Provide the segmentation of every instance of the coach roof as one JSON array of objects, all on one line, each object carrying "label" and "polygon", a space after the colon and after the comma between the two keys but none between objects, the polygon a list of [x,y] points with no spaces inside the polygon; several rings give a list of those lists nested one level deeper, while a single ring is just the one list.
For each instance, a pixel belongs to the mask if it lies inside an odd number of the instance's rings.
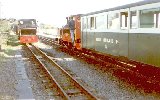
[{"label": "coach roof", "polygon": [[160,0],[143,0],[145,1],[141,1],[134,3],[124,5],[112,8],[102,10],[89,13],[81,15],[83,16],[81,17],[89,15],[96,14],[104,12],[112,11],[122,9],[133,7],[137,6],[141,6],[142,5],[155,3],[160,2]]}]

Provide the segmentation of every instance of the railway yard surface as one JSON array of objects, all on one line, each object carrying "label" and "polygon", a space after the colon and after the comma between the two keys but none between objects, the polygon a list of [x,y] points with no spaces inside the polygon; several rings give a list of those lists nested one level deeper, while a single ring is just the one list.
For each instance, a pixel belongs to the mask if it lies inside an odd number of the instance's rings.
[{"label": "railway yard surface", "polygon": [[[61,100],[55,96],[53,93],[52,89],[48,88],[44,81],[44,79],[42,78],[33,70],[36,65],[31,57],[30,57],[28,52],[24,46],[19,44],[18,40],[16,35],[12,35],[8,33],[3,33],[2,38],[3,43],[2,44],[2,49],[0,52],[0,100],[5,100],[24,99],[47,100]],[[146,92],[142,89],[136,88],[135,87],[120,79],[113,75],[113,71],[106,71],[102,70],[97,66],[91,63],[92,64],[90,64],[86,62],[82,59],[69,55],[61,50],[56,46],[50,46],[40,42],[33,44],[42,50],[44,52],[53,60],[58,64],[70,74],[80,83],[88,90],[90,91],[101,99],[104,100],[160,100],[160,95],[159,93],[151,92]],[[80,98],[76,99],[79,100]]]}]

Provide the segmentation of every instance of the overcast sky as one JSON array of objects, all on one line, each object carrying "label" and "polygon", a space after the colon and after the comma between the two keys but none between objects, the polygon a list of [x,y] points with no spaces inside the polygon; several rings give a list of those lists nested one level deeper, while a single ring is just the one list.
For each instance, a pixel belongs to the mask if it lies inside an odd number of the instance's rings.
[{"label": "overcast sky", "polygon": [[39,22],[42,22],[58,26],[61,26],[66,23],[65,18],[66,17],[70,15],[77,14],[83,14],[91,12],[105,9],[109,8],[126,4],[139,1],[143,1],[141,0],[0,0],[2,6],[1,7],[1,14],[0,16],[3,18],[35,18],[39,20]]}]

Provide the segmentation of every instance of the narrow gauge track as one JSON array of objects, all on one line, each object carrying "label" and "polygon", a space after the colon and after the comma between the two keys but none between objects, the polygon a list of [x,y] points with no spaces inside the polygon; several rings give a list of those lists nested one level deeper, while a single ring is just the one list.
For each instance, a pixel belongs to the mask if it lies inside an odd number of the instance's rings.
[{"label": "narrow gauge track", "polygon": [[[134,84],[139,88],[143,88],[146,92],[150,92],[155,91],[159,93],[160,93],[160,73],[159,68],[153,67],[155,66],[148,65],[134,61],[129,60],[125,59],[121,59],[114,57],[110,55],[104,55],[98,54],[94,52],[87,50],[85,50],[85,52],[80,51],[75,49],[76,50],[70,49],[66,49],[68,48],[63,47],[64,48],[63,50],[68,52],[74,55],[78,55],[84,59],[88,60],[91,63],[98,64],[102,66],[103,66],[102,70],[109,69],[113,69],[116,76],[121,78],[127,81],[132,84]],[[46,43],[48,45],[57,45],[61,46],[53,39],[41,36],[39,36],[42,42]]]},{"label": "narrow gauge track", "polygon": [[77,81],[61,67],[54,61],[51,59],[44,53],[39,49],[33,45],[26,45],[27,47],[33,55],[36,60],[37,61],[39,62],[41,66],[40,66],[41,68],[44,72],[46,76],[50,81],[51,84],[52,82],[52,87],[57,89],[58,95],[65,100],[74,100],[78,99],[83,100],[95,100],[99,99],[98,97],[94,96],[91,92],[87,90]]}]

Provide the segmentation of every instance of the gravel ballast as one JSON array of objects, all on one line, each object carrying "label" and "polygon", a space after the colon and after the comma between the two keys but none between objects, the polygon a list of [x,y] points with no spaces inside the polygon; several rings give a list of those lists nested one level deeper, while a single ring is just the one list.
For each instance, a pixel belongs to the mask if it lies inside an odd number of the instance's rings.
[{"label": "gravel ballast", "polygon": [[69,70],[81,79],[84,83],[88,85],[92,88],[96,90],[98,95],[100,95],[102,98],[112,100],[160,100],[160,95],[155,93],[147,93],[140,89],[137,89],[133,86],[132,86],[116,77],[112,75],[112,73],[106,71],[106,72],[103,71],[98,68],[99,67],[92,64],[89,64],[84,61],[77,58],[75,58],[67,54],[60,51],[54,46],[47,46],[41,43],[37,43],[39,44],[35,44],[39,47],[44,51],[46,52],[55,59],[56,59],[56,62],[66,69]]},{"label": "gravel ballast", "polygon": [[53,99],[53,96],[50,96],[50,92],[46,92],[49,90],[46,90],[44,84],[42,84],[41,80],[37,80],[37,76],[36,78],[34,71],[33,73],[32,67],[34,67],[35,66],[31,60],[23,55],[26,53],[23,49],[22,50],[23,45],[20,45],[18,41],[18,39],[16,35],[11,35],[6,33],[4,34],[3,34],[1,38],[2,40],[0,55],[0,100],[34,100],[32,99],[39,100],[49,100]]}]

